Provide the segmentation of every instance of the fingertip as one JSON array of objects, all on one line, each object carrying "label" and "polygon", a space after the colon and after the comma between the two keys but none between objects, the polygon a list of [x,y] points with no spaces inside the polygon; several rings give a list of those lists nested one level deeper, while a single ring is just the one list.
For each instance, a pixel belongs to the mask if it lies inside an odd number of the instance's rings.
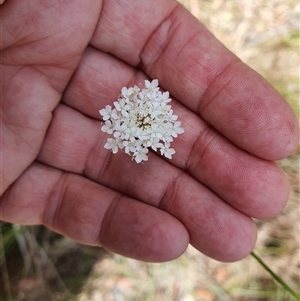
[{"label": "fingertip", "polygon": [[127,199],[115,206],[112,214],[108,214],[109,220],[103,222],[102,226],[100,242],[106,249],[115,253],[138,260],[149,262],[164,262],[172,260],[180,256],[186,249],[189,242],[189,235],[182,223],[170,215],[156,208],[137,202]]},{"label": "fingertip", "polygon": [[[261,202],[260,209],[255,210],[251,216],[258,219],[269,219],[274,217],[280,213],[284,208],[288,202],[290,187],[288,179],[286,175],[276,163],[274,163],[274,170],[270,169],[268,173],[265,174],[266,178],[269,177],[269,182],[270,184],[266,187],[265,191],[261,190]],[[255,202],[259,205],[259,200]]]},{"label": "fingertip", "polygon": [[254,222],[251,218],[248,218],[248,222],[243,226],[245,227],[240,228],[240,235],[241,235],[240,239],[237,239],[234,246],[229,247],[227,251],[222,254],[221,255],[219,260],[223,262],[228,262],[228,263],[242,260],[250,254],[254,248],[257,240],[257,230],[256,226]]},{"label": "fingertip", "polygon": [[219,241],[214,244],[210,244],[210,248],[206,250],[201,246],[199,250],[208,256],[218,261],[227,263],[234,262],[241,260],[250,254],[254,247],[256,243],[257,237],[257,229],[255,224],[253,220],[247,216],[243,216],[243,218],[238,218],[229,222],[227,227],[222,229],[223,233],[218,235],[220,236]]},{"label": "fingertip", "polygon": [[274,132],[273,139],[269,144],[267,148],[263,152],[260,157],[267,160],[274,161],[282,159],[287,157],[291,155],[296,152],[299,147],[299,127],[298,120],[294,112],[288,103],[282,98],[281,107],[278,112],[274,112],[274,116],[269,117],[274,120],[270,128]]}]

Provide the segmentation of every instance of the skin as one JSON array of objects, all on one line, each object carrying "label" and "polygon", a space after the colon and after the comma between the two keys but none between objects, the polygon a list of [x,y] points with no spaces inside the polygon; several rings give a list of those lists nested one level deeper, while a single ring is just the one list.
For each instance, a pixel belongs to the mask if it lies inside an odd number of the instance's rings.
[{"label": "skin", "polygon": [[[0,219],[8,222],[28,225],[42,224],[81,243],[103,246],[110,251],[141,260],[161,262],[173,259],[181,255],[189,243],[208,256],[223,261],[234,261],[245,257],[253,248],[256,238],[256,228],[252,218],[268,219],[279,213],[286,204],[289,187],[284,174],[274,161],[290,155],[298,146],[298,129],[297,120],[288,104],[262,77],[245,65],[219,42],[212,34],[180,5],[172,0],[85,1],[7,0],[0,8],[2,28],[1,63],[2,70],[1,119],[1,186]],[[101,129],[101,118],[98,111],[115,100],[123,86],[142,85],[144,80],[158,78],[160,86],[172,93],[172,105],[185,131],[172,145],[176,153],[171,161],[151,152],[148,162],[137,164],[121,151],[114,155],[103,147],[108,137]]]}]

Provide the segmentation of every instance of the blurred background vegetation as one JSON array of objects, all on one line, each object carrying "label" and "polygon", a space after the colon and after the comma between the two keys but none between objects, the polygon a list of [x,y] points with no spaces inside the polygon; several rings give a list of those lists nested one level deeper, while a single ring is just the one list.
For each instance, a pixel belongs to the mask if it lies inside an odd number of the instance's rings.
[{"label": "blurred background vegetation", "polygon": [[[70,240],[42,227],[24,227],[0,223],[0,266],[1,270],[0,287],[0,299],[4,301],[71,301],[155,301],[215,301],[219,300],[256,301],[284,301],[295,300],[274,281],[251,256],[239,262],[228,264],[221,263],[205,257],[190,246],[181,258],[171,262],[159,264],[144,263],[109,253],[101,248],[90,247],[77,244]],[[225,45],[245,62],[265,77],[287,100],[299,117],[299,17],[300,5],[298,0],[181,0],[180,2],[207,26]],[[273,270],[277,273],[295,290],[299,292],[300,271],[299,236],[299,152],[279,162],[287,174],[292,188],[288,204],[282,213],[276,218],[266,221],[256,221],[259,230],[257,244],[255,250]]]}]

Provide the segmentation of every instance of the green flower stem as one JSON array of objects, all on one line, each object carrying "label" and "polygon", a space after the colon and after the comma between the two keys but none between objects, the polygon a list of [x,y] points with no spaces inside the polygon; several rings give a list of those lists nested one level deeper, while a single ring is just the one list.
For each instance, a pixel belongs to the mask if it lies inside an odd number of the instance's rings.
[{"label": "green flower stem", "polygon": [[251,254],[259,263],[272,277],[275,281],[276,281],[282,286],[284,290],[290,293],[296,300],[300,300],[300,295],[293,290],[283,279],[276,274],[263,262],[261,258],[252,251]]}]

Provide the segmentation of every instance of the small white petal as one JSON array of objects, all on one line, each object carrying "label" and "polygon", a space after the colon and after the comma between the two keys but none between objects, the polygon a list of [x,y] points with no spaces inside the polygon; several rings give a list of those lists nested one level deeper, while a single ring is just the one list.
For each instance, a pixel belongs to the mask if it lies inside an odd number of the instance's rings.
[{"label": "small white petal", "polygon": [[166,150],[164,154],[164,156],[170,159],[172,159],[172,155],[175,154],[175,150],[172,148],[170,148]]},{"label": "small white petal", "polygon": [[116,109],[113,109],[111,114],[112,118],[117,120],[118,118],[119,120],[119,116],[118,113]]}]

